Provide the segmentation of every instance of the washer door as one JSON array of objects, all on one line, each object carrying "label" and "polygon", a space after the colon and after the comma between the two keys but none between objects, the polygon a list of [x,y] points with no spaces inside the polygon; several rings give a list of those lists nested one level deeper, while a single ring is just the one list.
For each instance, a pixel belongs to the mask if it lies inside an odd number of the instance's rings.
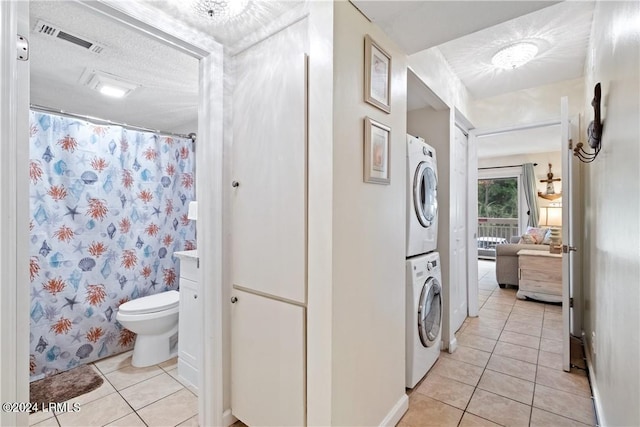
[{"label": "washer door", "polygon": [[419,336],[422,344],[426,347],[432,346],[436,341],[440,332],[441,322],[441,311],[442,307],[441,298],[441,285],[435,278],[431,277],[424,284],[420,297],[418,311],[418,324]]},{"label": "washer door", "polygon": [[437,181],[436,174],[431,164],[425,162],[421,162],[416,169],[413,185],[413,193],[414,205],[417,217],[421,225],[426,228],[430,227],[433,223],[437,214],[438,209],[437,196]]}]

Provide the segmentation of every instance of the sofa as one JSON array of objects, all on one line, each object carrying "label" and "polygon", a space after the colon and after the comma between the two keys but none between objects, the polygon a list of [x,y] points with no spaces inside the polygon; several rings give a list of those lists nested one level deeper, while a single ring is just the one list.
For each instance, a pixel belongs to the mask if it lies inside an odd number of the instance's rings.
[{"label": "sofa", "polygon": [[511,243],[502,244],[496,245],[496,278],[498,283],[501,288],[505,288],[506,285],[519,286],[518,273],[518,252],[524,249],[549,251],[549,245],[543,244],[538,244],[516,243],[520,240],[520,236],[515,236],[511,238]]}]

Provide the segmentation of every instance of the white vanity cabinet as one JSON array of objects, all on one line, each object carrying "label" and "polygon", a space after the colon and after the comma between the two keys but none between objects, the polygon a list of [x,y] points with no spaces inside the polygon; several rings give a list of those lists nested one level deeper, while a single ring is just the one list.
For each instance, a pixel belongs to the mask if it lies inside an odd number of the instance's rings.
[{"label": "white vanity cabinet", "polygon": [[197,250],[174,252],[174,255],[180,259],[180,287],[178,351],[178,375],[185,382],[190,384],[195,391],[199,388],[198,379],[198,373],[201,361],[201,333],[202,307],[200,295],[200,285],[198,281],[198,261]]}]

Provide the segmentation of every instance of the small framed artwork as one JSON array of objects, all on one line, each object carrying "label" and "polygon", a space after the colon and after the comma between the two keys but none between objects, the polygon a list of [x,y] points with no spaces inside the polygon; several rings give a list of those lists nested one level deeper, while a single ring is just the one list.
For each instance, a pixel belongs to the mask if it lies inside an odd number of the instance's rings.
[{"label": "small framed artwork", "polygon": [[365,101],[390,114],[390,93],[391,87],[390,83],[391,77],[391,56],[385,51],[367,34],[365,37]]},{"label": "small framed artwork", "polygon": [[367,116],[364,120],[364,181],[367,182],[381,184],[390,184],[390,127],[375,121]]}]

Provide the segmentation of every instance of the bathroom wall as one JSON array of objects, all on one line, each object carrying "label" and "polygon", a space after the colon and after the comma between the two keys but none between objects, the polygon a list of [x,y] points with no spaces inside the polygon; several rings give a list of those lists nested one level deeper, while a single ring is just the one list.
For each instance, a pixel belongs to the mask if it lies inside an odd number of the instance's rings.
[{"label": "bathroom wall", "polygon": [[187,219],[188,202],[194,199],[193,176],[194,157],[191,148],[191,140],[129,130],[116,126],[102,126],[72,118],[31,111],[30,136],[30,282],[31,294],[30,373],[33,380],[130,349],[136,336],[115,321],[119,304],[139,297],[178,288],[179,262],[172,255],[174,251],[195,248],[195,224]]}]

